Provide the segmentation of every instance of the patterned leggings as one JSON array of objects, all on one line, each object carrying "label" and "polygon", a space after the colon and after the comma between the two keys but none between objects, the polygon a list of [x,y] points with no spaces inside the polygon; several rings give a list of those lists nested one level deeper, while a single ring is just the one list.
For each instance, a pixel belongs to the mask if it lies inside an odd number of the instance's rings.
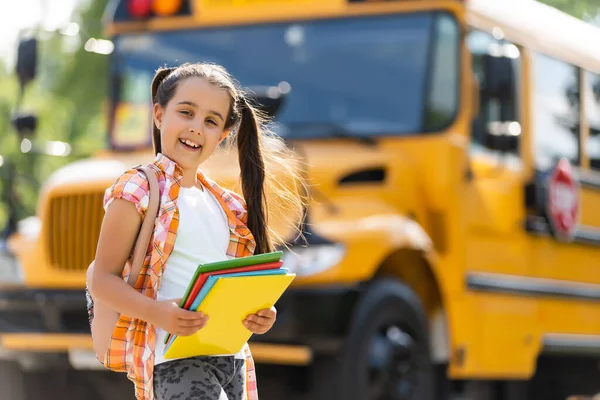
[{"label": "patterned leggings", "polygon": [[245,359],[235,359],[232,355],[224,357],[196,357],[169,361],[156,365],[154,369],[154,396],[156,400],[243,400],[245,396]]}]

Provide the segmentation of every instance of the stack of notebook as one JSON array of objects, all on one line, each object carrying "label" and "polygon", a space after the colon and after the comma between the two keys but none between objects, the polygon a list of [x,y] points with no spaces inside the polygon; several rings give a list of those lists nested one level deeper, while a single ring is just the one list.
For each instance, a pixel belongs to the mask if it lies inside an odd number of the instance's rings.
[{"label": "stack of notebook", "polygon": [[236,354],[253,334],[241,323],[247,316],[263,309],[272,307],[291,283],[295,276],[282,266],[282,252],[273,252],[212,263],[199,265],[182,299],[180,307],[194,311],[200,311],[209,316],[207,324],[195,334],[187,336],[166,335],[164,358],[175,358],[222,354]]}]

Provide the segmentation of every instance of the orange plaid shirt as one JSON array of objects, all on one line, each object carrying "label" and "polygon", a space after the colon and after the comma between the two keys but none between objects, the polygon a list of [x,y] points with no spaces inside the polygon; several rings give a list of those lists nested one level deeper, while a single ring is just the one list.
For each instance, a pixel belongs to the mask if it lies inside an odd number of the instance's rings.
[{"label": "orange plaid shirt", "polygon": [[[154,162],[150,166],[156,171],[161,194],[160,205],[153,236],[141,272],[136,281],[135,288],[146,296],[156,299],[162,273],[175,244],[179,221],[179,214],[177,203],[183,171],[176,163],[162,154],[158,154]],[[154,400],[153,379],[156,333],[155,326],[141,320],[121,315],[112,335],[104,361],[105,367],[114,371],[126,372],[128,377],[135,385],[135,395],[138,400]],[[230,237],[227,255],[233,257],[241,257],[253,255],[255,247],[255,240],[246,225],[247,221],[246,205],[243,199],[235,193],[222,188],[198,171],[197,177],[200,182],[213,193],[227,215]],[[113,200],[121,198],[133,202],[143,218],[149,203],[149,184],[142,172],[132,169],[120,176],[106,192],[104,198],[104,209],[108,207]],[[246,356],[246,400],[257,400],[258,396],[254,362],[247,343],[243,349]],[[127,279],[131,266],[128,261],[123,271],[123,279]]]}]

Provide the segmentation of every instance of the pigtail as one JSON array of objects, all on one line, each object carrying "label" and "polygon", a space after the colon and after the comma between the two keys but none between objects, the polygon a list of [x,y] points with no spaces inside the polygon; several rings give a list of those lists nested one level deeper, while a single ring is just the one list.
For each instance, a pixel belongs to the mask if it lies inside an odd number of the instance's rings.
[{"label": "pigtail", "polygon": [[[175,70],[175,68],[161,68],[157,70],[157,71],[152,81],[151,86],[151,93],[152,105],[160,101],[157,96],[159,87],[164,80],[169,74]],[[152,122],[152,138],[155,155],[162,152],[160,129],[157,127],[153,117]]]},{"label": "pigtail", "polygon": [[237,133],[237,145],[238,149],[242,191],[247,207],[248,218],[247,225],[254,237],[256,244],[255,255],[273,251],[273,245],[268,234],[267,221],[267,208],[265,192],[265,167],[260,140],[261,126],[256,110],[248,102],[244,96],[240,96],[239,104],[240,122]]}]

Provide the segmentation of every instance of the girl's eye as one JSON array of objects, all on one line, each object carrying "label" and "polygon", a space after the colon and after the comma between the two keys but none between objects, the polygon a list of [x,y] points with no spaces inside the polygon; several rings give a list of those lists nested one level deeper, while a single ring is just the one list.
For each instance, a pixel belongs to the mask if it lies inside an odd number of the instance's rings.
[{"label": "girl's eye", "polygon": [[207,120],[208,123],[213,125],[215,126],[219,125],[213,120]]},{"label": "girl's eye", "polygon": [[187,110],[184,110],[180,111],[180,113],[187,116],[191,116],[193,114],[189,111]]}]

